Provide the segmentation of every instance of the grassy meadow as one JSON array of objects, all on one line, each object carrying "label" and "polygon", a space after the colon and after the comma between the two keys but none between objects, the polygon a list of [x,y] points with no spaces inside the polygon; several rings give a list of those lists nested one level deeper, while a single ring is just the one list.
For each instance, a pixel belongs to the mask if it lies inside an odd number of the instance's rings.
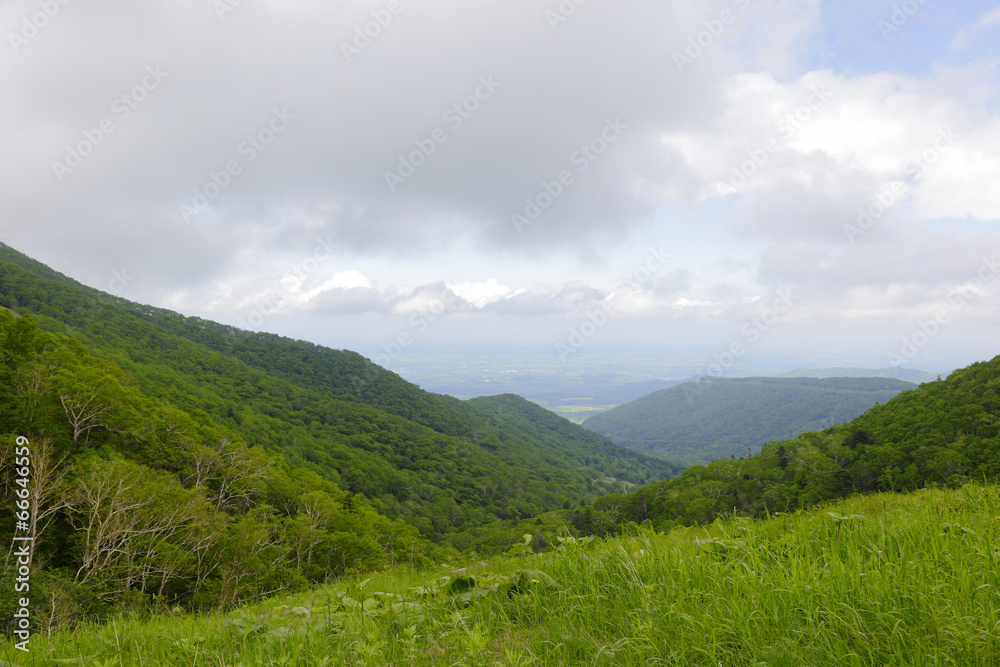
[{"label": "grassy meadow", "polygon": [[131,665],[223,666],[290,665],[548,665],[861,666],[1000,665],[1000,486],[971,484],[955,490],[928,489],[907,495],[881,494],[855,497],[815,509],[758,521],[728,517],[705,527],[678,529],[664,535],[636,527],[627,535],[603,541],[566,540],[547,552],[420,572],[396,570],[250,606],[226,615],[166,614],[151,618],[117,617],[110,623],[32,637],[30,655],[15,651],[10,643],[0,646],[0,665],[78,665],[82,667],[125,667]]}]

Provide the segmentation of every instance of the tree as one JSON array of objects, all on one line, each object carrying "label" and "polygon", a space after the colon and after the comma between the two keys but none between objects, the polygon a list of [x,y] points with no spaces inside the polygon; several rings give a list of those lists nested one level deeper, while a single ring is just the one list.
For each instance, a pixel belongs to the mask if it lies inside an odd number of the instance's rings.
[{"label": "tree", "polygon": [[220,610],[228,608],[239,602],[264,598],[277,592],[298,586],[304,582],[299,574],[287,566],[288,547],[282,543],[280,527],[272,507],[260,506],[231,522],[225,540],[220,544],[221,560],[219,569],[220,579],[217,606]]},{"label": "tree", "polygon": [[67,506],[73,527],[78,531],[79,565],[75,578],[78,583],[88,584],[102,600],[114,601],[133,586],[146,593],[158,572],[161,576],[157,588],[162,592],[168,578],[183,570],[181,554],[175,547],[184,543],[181,534],[191,522],[204,516],[204,499],[200,491],[185,490],[172,475],[125,460],[109,461],[90,455],[75,466],[72,483],[68,485],[62,502]]},{"label": "tree", "polygon": [[[28,512],[27,528],[19,537],[30,537],[32,546],[29,555],[29,568],[31,561],[41,550],[46,532],[61,510],[66,507],[63,487],[66,474],[66,462],[68,454],[58,452],[51,439],[42,437],[31,442],[24,449],[30,453],[20,458],[17,454],[18,448],[15,441],[3,446],[0,461],[5,479],[4,490],[7,497],[12,489],[13,471],[25,461],[30,471],[30,482],[25,489],[27,497],[21,499],[27,502]],[[7,554],[14,552],[14,543]]]},{"label": "tree", "polygon": [[78,340],[68,338],[64,345],[53,352],[46,361],[49,367],[49,381],[70,426],[74,443],[98,429],[123,430],[127,416],[131,416],[136,410],[129,411],[137,397],[133,380],[113,364],[92,357]]}]

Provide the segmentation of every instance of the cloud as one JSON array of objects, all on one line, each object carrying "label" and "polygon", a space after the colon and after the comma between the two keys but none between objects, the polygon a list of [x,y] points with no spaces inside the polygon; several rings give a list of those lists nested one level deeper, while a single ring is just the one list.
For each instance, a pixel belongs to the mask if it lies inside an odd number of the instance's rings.
[{"label": "cloud", "polygon": [[975,43],[977,39],[981,39],[985,33],[995,26],[1000,25],[1000,7],[996,7],[979,16],[975,23],[971,25],[963,27],[954,37],[951,44],[951,48],[957,50],[962,50],[967,49]]},{"label": "cloud", "polygon": [[453,293],[478,308],[483,308],[498,301],[511,298],[527,291],[524,287],[515,291],[510,287],[500,284],[495,278],[491,278],[485,282],[474,283],[470,282],[452,283],[447,286]]},{"label": "cloud", "polygon": [[[649,218],[683,176],[657,148],[655,138],[666,128],[683,126],[711,112],[718,102],[714,83],[737,56],[734,50],[750,31],[794,40],[806,30],[801,11],[784,2],[754,8],[699,59],[688,76],[680,76],[668,54],[732,2],[674,3],[651,8],[644,3],[587,6],[553,32],[540,5],[523,0],[485,7],[447,0],[433,7],[408,6],[348,64],[341,49],[371,17],[371,4],[357,1],[322,7],[246,2],[220,20],[210,4],[188,2],[119,6],[106,0],[81,8],[71,4],[15,57],[0,61],[0,86],[16,92],[0,101],[0,118],[22,130],[0,141],[2,152],[23,158],[3,168],[5,208],[33,218],[33,230],[21,233],[36,244],[71,215],[99,217],[78,230],[67,228],[67,242],[99,251],[93,236],[116,236],[132,220],[132,249],[155,236],[184,249],[193,248],[214,237],[230,237],[232,244],[211,243],[217,272],[224,272],[252,230],[320,225],[351,251],[377,255],[444,246],[468,234],[480,239],[482,247],[541,253],[555,241],[589,246],[595,237]],[[575,181],[528,234],[518,235],[509,218],[565,169]],[[385,178],[439,130],[445,138],[393,193]],[[162,81],[122,116],[115,101],[140,87],[150,66],[164,73]],[[628,128],[592,161],[580,152],[599,140],[610,118]],[[81,143],[91,153],[59,183],[52,166]],[[179,278],[155,252],[139,249],[139,264],[173,282]],[[90,151],[86,137],[105,119],[115,127]],[[21,4],[9,4],[0,11],[11,25],[20,19]],[[178,208],[208,202],[186,225]],[[276,112],[288,121],[280,132],[268,131]],[[278,242],[278,247],[294,242],[294,234]],[[225,176],[231,162],[240,173]]]},{"label": "cloud", "polygon": [[985,27],[991,27],[996,25],[1000,25],[1000,7],[997,7],[983,15],[978,21],[978,25]]},{"label": "cloud", "polygon": [[867,235],[855,246],[833,247],[817,243],[776,242],[768,246],[762,255],[759,276],[763,284],[774,286],[793,286],[801,291],[812,293],[817,298],[841,298],[855,290],[867,290],[873,293],[887,294],[903,286],[918,295],[963,284],[975,275],[984,260],[1000,252],[1000,240],[995,233],[973,232],[957,237],[946,230],[911,224],[902,231],[887,235]]},{"label": "cloud", "polygon": [[[882,9],[784,0],[585,3],[553,25],[557,2],[441,0],[433,5],[403,3],[390,22],[362,34],[380,3],[352,0],[330,4],[246,2],[220,16],[209,2],[123,3],[98,0],[60,5],[60,15],[20,48],[0,53],[0,122],[18,131],[0,135],[0,197],[7,243],[103,290],[122,268],[134,277],[121,296],[211,317],[256,313],[270,325],[289,315],[304,318],[303,336],[439,310],[444,320],[488,322],[490,335],[510,338],[497,321],[536,336],[536,322],[579,319],[614,298],[627,322],[713,322],[725,327],[786,285],[800,289],[804,312],[876,314],[886,320],[928,304],[919,298],[959,280],[980,249],[996,246],[1000,204],[1000,121],[991,36],[999,10],[959,12],[941,27],[934,6],[886,44],[876,28]],[[625,290],[615,284],[631,248],[662,244],[674,254],[669,266]],[[0,4],[0,25],[13,31],[38,7],[28,0]],[[983,55],[957,66],[945,42],[956,34]],[[902,67],[916,39],[927,71]],[[847,233],[863,214],[873,218],[861,237]]]}]

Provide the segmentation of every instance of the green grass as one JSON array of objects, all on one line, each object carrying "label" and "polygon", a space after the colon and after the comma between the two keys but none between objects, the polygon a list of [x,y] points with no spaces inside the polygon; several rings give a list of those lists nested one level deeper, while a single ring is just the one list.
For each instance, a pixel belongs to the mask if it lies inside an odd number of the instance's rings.
[{"label": "green grass", "polygon": [[[925,490],[909,495],[871,495],[759,522],[729,518],[704,528],[676,530],[664,536],[638,527],[630,535],[591,544],[569,543],[542,555],[480,563],[464,571],[413,572],[394,571],[251,607],[225,617],[177,615],[146,620],[119,618],[110,624],[32,638],[32,654],[18,658],[9,643],[0,649],[0,658],[24,665],[71,664],[102,667],[134,665],[552,665],[859,666],[1000,665],[1000,486],[970,485],[957,490]],[[74,662],[52,662],[52,658],[75,658]]]}]

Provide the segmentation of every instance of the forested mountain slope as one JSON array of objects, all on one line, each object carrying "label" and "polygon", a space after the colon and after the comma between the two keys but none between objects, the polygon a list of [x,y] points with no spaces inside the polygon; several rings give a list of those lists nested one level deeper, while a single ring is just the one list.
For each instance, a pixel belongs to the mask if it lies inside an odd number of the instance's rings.
[{"label": "forested mountain slope", "polygon": [[744,460],[720,460],[686,469],[677,479],[646,486],[627,495],[613,494],[600,498],[592,506],[573,513],[573,523],[581,530],[598,534],[619,529],[627,522],[651,521],[657,527],[707,522],[722,514],[737,512],[752,516],[792,510],[836,498],[873,491],[905,492],[928,486],[956,486],[970,480],[993,482],[1000,479],[1000,357],[953,372],[947,379],[923,384],[871,409],[851,422],[766,445],[760,453]]},{"label": "forested mountain slope", "polygon": [[[49,602],[46,624],[70,623],[84,615],[100,615],[116,609],[140,609],[154,603],[202,609],[220,608],[356,573],[381,569],[402,558],[420,565],[449,553],[430,544],[414,527],[379,514],[367,500],[347,492],[311,471],[290,465],[277,454],[251,445],[201,412],[187,413],[146,395],[116,364],[92,353],[76,339],[40,331],[32,315],[18,317],[4,309],[0,313],[0,500],[20,517],[0,525],[0,541],[28,540],[31,600]],[[14,577],[20,564],[11,557],[0,565],[0,617],[13,619]]]},{"label": "forested mountain slope", "polygon": [[808,431],[821,429],[858,417],[875,404],[886,402],[902,391],[915,388],[914,384],[893,379],[873,378],[788,379],[771,378],[705,379],[658,391],[585,420],[584,427],[606,436],[622,446],[689,464],[700,463],[732,456],[741,457],[757,451],[769,441],[789,438]]},{"label": "forested mountain slope", "polygon": [[[310,470],[347,491],[363,494],[383,513],[417,527],[425,538],[437,541],[450,538],[461,549],[467,530],[498,520],[530,516],[604,492],[671,476],[678,468],[666,462],[636,455],[544,411],[518,412],[518,418],[508,420],[484,413],[481,407],[422,390],[356,354],[266,334],[257,334],[118,299],[79,284],[0,244],[0,304],[19,313],[32,313],[42,328],[78,338],[97,354],[112,360],[136,381],[143,394],[193,415],[211,420],[250,443],[281,453],[287,463]],[[544,442],[535,438],[541,432],[549,434]]]}]

